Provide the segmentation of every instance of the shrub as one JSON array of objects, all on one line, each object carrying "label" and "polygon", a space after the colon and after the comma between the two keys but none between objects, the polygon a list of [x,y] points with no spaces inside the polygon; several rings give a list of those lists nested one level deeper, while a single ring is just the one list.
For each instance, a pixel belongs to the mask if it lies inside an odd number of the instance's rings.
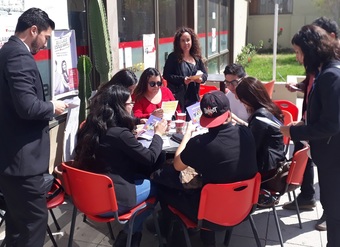
[{"label": "shrub", "polygon": [[240,64],[244,67],[248,67],[248,63],[250,63],[253,56],[257,53],[260,48],[261,50],[263,46],[263,42],[264,41],[260,40],[258,45],[256,45],[249,43],[241,49],[241,53],[238,54],[236,59],[236,63]]}]

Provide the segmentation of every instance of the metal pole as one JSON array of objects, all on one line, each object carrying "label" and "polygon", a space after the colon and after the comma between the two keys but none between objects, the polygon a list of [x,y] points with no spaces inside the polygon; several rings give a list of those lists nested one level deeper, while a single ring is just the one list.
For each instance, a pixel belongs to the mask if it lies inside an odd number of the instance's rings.
[{"label": "metal pole", "polygon": [[274,28],[273,45],[273,77],[272,75],[273,80],[276,80],[276,66],[277,48],[277,38],[278,30],[278,0],[275,0],[274,18]]}]

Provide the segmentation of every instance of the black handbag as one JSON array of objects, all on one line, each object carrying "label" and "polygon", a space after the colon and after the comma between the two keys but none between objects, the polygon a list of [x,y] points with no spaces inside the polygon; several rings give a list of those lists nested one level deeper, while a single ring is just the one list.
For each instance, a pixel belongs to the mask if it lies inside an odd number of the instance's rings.
[{"label": "black handbag", "polygon": [[175,142],[180,144],[182,142],[184,135],[180,133],[175,133],[169,138]]}]

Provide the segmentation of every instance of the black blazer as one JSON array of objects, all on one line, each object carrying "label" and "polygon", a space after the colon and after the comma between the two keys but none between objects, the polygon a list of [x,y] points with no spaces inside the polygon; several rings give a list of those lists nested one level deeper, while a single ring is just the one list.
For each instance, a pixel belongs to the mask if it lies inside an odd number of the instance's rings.
[{"label": "black blazer", "polygon": [[291,126],[290,131],[291,138],[294,140],[309,140],[313,162],[321,169],[327,169],[332,166],[335,167],[339,167],[340,161],[340,80],[340,61],[335,61],[335,60],[324,64],[320,72],[316,77],[308,99],[307,110],[307,118],[306,125],[300,126]]},{"label": "black blazer", "polygon": [[53,103],[45,101],[42,82],[37,65],[27,46],[16,36],[12,36],[9,40],[0,50],[0,139],[1,143],[0,154],[0,174],[16,176],[29,176],[41,174],[48,170],[50,149],[49,132],[49,121],[53,115]]},{"label": "black blazer", "polygon": [[203,61],[200,59],[196,59],[196,64],[195,68],[191,72],[191,74],[186,74],[185,62],[178,62],[177,55],[173,52],[169,54],[169,55],[166,61],[163,74],[164,79],[167,79],[168,87],[174,95],[174,96],[179,102],[182,112],[185,112],[185,107],[190,105],[199,101],[199,93],[200,83],[191,82],[186,88],[184,81],[185,77],[195,75],[198,70],[200,70],[203,72],[202,79],[203,84],[207,79],[207,73]]}]

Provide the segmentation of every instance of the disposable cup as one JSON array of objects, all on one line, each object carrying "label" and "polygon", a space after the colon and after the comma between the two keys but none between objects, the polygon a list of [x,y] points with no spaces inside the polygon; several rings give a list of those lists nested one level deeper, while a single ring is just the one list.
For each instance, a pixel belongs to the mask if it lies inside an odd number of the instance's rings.
[{"label": "disposable cup", "polygon": [[176,119],[179,120],[184,120],[185,122],[186,118],[186,113],[177,113],[176,115]]},{"label": "disposable cup", "polygon": [[175,120],[174,123],[175,121],[176,133],[180,133],[184,134],[183,133],[185,122],[184,120]]}]

